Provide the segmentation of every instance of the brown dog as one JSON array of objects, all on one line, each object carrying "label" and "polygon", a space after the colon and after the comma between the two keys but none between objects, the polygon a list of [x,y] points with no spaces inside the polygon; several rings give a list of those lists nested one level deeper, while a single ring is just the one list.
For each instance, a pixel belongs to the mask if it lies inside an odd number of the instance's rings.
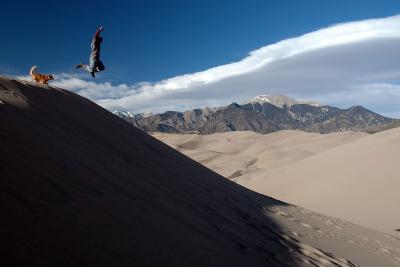
[{"label": "brown dog", "polygon": [[48,81],[53,80],[54,80],[54,77],[51,75],[42,74],[38,73],[37,72],[38,67],[37,66],[33,66],[30,70],[30,74],[33,80],[40,84],[48,84]]}]

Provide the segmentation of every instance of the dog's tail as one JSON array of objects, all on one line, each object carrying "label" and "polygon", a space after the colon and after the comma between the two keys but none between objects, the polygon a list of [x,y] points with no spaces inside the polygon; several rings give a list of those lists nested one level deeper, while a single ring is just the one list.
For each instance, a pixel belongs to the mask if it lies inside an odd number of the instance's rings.
[{"label": "dog's tail", "polygon": [[36,74],[37,72],[38,67],[36,66],[32,66],[34,67],[31,67],[30,71],[30,75]]}]

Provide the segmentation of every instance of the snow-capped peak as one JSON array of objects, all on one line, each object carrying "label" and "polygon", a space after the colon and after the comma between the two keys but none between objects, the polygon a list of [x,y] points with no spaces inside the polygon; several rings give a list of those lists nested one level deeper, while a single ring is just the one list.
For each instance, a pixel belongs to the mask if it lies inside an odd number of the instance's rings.
[{"label": "snow-capped peak", "polygon": [[314,106],[321,106],[321,104],[317,102],[313,101],[303,100],[296,100],[292,98],[282,95],[259,95],[247,102],[248,103],[259,103],[261,104],[266,102],[276,106],[282,108],[285,106],[291,106],[297,104],[306,104]]},{"label": "snow-capped peak", "polygon": [[134,116],[131,112],[123,111],[113,111],[112,113],[120,117],[132,118]]},{"label": "snow-capped peak", "polygon": [[149,112],[139,113],[132,113],[128,111],[112,111],[113,114],[123,118],[127,118],[144,117],[148,117],[153,115],[154,114]]}]

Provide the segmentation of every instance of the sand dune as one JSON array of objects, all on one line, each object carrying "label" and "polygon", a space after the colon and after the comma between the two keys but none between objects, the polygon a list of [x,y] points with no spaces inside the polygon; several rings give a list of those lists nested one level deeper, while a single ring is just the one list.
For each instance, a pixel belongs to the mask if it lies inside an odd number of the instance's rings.
[{"label": "sand dune", "polygon": [[299,205],[334,216],[346,219],[356,223],[393,234],[400,234],[396,229],[400,228],[400,214],[399,210],[400,198],[400,167],[399,163],[400,153],[400,128],[396,128],[365,137],[360,140],[332,149],[288,166],[263,173],[259,173],[239,179],[238,183],[262,193]]},{"label": "sand dune", "polygon": [[246,177],[251,176],[255,173],[263,173],[272,169],[285,166],[297,161],[307,158],[327,150],[359,139],[368,135],[367,133],[346,132],[327,134],[323,135],[314,133],[307,133],[299,131],[286,130],[264,135],[252,132],[236,132],[220,133],[209,135],[187,135],[154,133],[154,136],[159,139],[222,175],[231,179],[236,180],[244,176]]},{"label": "sand dune", "polygon": [[357,266],[395,266],[400,264],[400,242],[398,238],[278,201],[251,191],[220,176],[123,121],[85,98],[61,89],[31,84],[0,78],[0,169],[1,173],[0,200],[0,235],[3,246],[1,266]]},{"label": "sand dune", "polygon": [[400,221],[400,214],[397,210],[400,202],[400,170],[398,160],[400,153],[400,127],[372,135],[350,132],[336,133],[325,135],[291,131],[283,131],[262,136],[254,133],[246,132],[225,133],[207,136],[198,136],[184,137],[181,141],[179,136],[170,136],[163,134],[155,135],[160,139],[170,144],[182,152],[221,174],[252,190],[301,206],[395,235],[399,235]]}]

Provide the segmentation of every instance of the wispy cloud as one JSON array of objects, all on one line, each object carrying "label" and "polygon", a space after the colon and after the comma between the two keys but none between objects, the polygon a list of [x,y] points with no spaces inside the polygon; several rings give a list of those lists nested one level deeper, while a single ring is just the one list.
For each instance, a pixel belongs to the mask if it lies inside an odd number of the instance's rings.
[{"label": "wispy cloud", "polygon": [[366,104],[379,109],[387,100],[400,101],[399,97],[389,97],[394,95],[398,96],[399,89],[394,83],[400,79],[400,65],[397,60],[400,56],[400,15],[386,18],[366,20],[339,24],[275,43],[250,52],[248,56],[237,62],[219,66],[200,72],[182,75],[152,83],[141,83],[133,85],[122,84],[100,83],[65,74],[59,75],[53,84],[76,92],[95,101],[109,109],[136,111],[160,111],[177,108],[182,109],[198,106],[217,105],[232,101],[239,101],[259,94],[278,93],[303,98],[322,100],[326,103],[345,104]]}]

